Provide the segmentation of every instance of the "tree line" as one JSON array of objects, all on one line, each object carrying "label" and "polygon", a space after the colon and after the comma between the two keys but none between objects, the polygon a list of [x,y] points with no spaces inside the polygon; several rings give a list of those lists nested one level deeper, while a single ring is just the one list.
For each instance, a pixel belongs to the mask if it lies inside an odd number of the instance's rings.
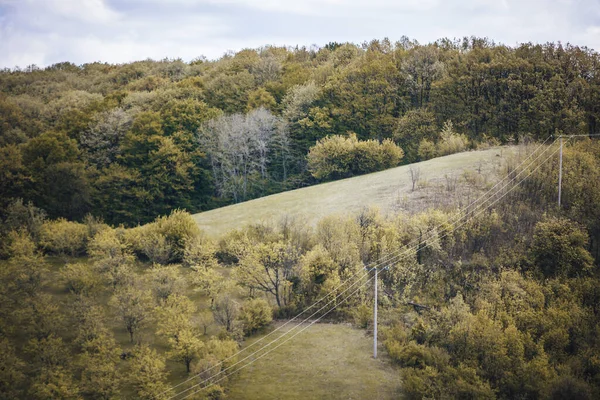
[{"label": "tree line", "polygon": [[[487,39],[474,37],[457,40],[442,39],[426,45],[404,38],[394,43],[387,39],[356,44],[331,43],[319,49],[268,47],[231,52],[216,60],[197,59],[187,63],[180,60],[142,61],[119,65],[96,62],[78,66],[65,61],[45,68],[5,69],[0,74],[0,211],[5,219],[10,201],[19,198],[45,210],[50,217],[81,221],[88,212],[112,224],[137,225],[181,207],[196,212],[281,191],[442,155],[484,144],[512,143],[524,137],[539,139],[560,132],[571,134],[597,133],[600,114],[599,54],[584,47],[558,44],[503,46]],[[377,162],[361,162],[361,153],[371,160],[376,142],[395,154]],[[353,138],[362,143],[350,152],[329,153]],[[333,161],[334,167],[318,161],[324,157]]]}]

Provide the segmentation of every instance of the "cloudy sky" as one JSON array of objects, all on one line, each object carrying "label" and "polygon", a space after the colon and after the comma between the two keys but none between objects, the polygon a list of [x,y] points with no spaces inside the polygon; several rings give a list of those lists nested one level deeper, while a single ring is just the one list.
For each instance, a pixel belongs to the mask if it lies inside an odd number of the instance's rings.
[{"label": "cloudy sky", "polygon": [[63,60],[79,64],[96,61],[119,63],[143,59],[181,58],[188,61],[202,55],[211,59],[220,57],[225,51],[265,45],[323,45],[330,41],[361,43],[366,40],[388,37],[394,41],[405,35],[424,44],[442,37],[484,36],[508,45],[531,41],[539,43],[554,41],[568,42],[600,50],[600,0],[211,0],[0,0],[0,68],[31,65],[46,66]]}]

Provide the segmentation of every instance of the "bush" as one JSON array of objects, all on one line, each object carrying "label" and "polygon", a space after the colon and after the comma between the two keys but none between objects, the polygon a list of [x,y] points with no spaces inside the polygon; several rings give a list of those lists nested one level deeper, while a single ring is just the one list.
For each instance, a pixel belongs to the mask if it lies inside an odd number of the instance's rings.
[{"label": "bush", "polygon": [[17,199],[8,205],[6,212],[6,217],[3,226],[0,227],[0,231],[8,232],[14,230],[26,229],[34,240],[38,238],[39,232],[46,218],[46,212],[43,210],[34,206],[32,202],[25,204],[22,199]]},{"label": "bush", "polygon": [[353,132],[347,137],[337,135],[329,136],[318,141],[315,146],[311,147],[308,156],[308,166],[313,176],[318,179],[338,179],[360,174],[373,172],[397,166],[404,156],[403,150],[388,138],[381,143],[375,140],[359,141]]},{"label": "bush", "polygon": [[172,258],[173,251],[165,236],[159,233],[154,229],[147,229],[141,239],[141,251],[151,262],[166,265]]},{"label": "bush", "polygon": [[189,267],[208,269],[212,269],[218,265],[216,258],[217,247],[214,243],[201,235],[187,242],[184,250],[183,265]]},{"label": "bush", "polygon": [[546,277],[561,276],[563,277],[589,274],[593,266],[593,259],[589,252],[585,248],[588,242],[588,236],[586,231],[575,223],[567,219],[559,218],[552,218],[545,221],[539,222],[534,229],[534,235],[532,249],[533,262],[538,266]]},{"label": "bush", "polygon": [[59,220],[45,222],[40,231],[40,244],[47,252],[58,254],[68,254],[72,256],[81,255],[85,253],[86,245],[88,238],[88,228],[83,224],[68,221],[64,219],[57,219]]},{"label": "bush", "polygon": [[437,145],[437,154],[440,156],[461,152],[467,149],[469,142],[465,135],[459,134],[454,131],[452,122],[449,119],[444,125],[444,127],[441,133],[441,138]]},{"label": "bush", "polygon": [[83,294],[90,294],[102,284],[96,272],[88,265],[80,263],[75,264],[68,264],[62,268],[60,274],[66,283],[67,289],[73,293],[78,295]]},{"label": "bush", "polygon": [[185,249],[190,247],[193,242],[200,236],[201,232],[195,221],[188,212],[180,210],[175,210],[168,216],[159,217],[152,223],[131,229],[125,234],[125,239],[128,244],[138,256],[144,256],[154,263],[166,264],[170,262],[178,263],[184,261]]},{"label": "bush", "polygon": [[423,139],[420,143],[419,145],[418,152],[418,158],[422,161],[434,158],[437,156],[437,152],[435,144],[431,141],[427,139]]},{"label": "bush", "polygon": [[246,300],[241,307],[239,318],[243,324],[244,334],[249,335],[257,331],[267,325],[272,321],[272,310],[267,301],[263,299],[258,298],[254,299]]},{"label": "bush", "polygon": [[89,241],[87,251],[89,256],[100,259],[105,258],[114,258],[123,255],[126,249],[126,245],[123,243],[124,239],[122,238],[124,229],[123,231],[122,227],[119,231],[115,229],[108,228],[99,230]]},{"label": "bush", "polygon": [[368,305],[364,303],[362,303],[356,307],[352,309],[352,314],[354,321],[355,325],[359,328],[366,329],[372,326],[373,314],[373,308]]},{"label": "bush", "polygon": [[188,212],[181,210],[173,210],[169,216],[163,216],[158,218],[153,224],[157,232],[164,236],[171,249],[171,262],[182,262],[186,246],[194,239],[199,236],[201,232],[196,222]]},{"label": "bush", "polygon": [[444,367],[449,361],[449,355],[441,349],[436,347],[431,347],[419,344],[412,340],[405,344],[402,344],[398,342],[388,342],[386,347],[391,358],[402,367],[418,368],[422,369],[428,366]]},{"label": "bush", "polygon": [[23,229],[18,231],[12,231],[8,233],[6,240],[3,244],[5,248],[3,249],[9,257],[15,258],[32,257],[36,254],[37,248],[29,233]]},{"label": "bush", "polygon": [[433,367],[426,367],[422,369],[406,368],[401,370],[401,375],[403,379],[403,386],[402,391],[407,399],[439,398],[480,399],[495,399],[496,395],[488,383],[482,380],[477,374],[475,369],[461,365],[456,368],[450,367],[438,369]]}]

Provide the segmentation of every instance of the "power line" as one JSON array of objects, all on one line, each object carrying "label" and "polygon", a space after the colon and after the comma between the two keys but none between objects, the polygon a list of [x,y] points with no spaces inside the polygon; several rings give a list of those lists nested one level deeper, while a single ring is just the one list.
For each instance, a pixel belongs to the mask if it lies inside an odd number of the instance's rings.
[{"label": "power line", "polygon": [[[304,313],[326,298],[352,279],[356,274],[347,280],[334,289],[329,293],[310,306],[292,319],[288,321],[277,329],[253,344],[222,361],[209,369],[210,370],[215,368],[224,362],[238,355],[242,352],[255,345],[282,328],[292,322]],[[388,260],[382,259],[378,260],[378,262],[371,264],[380,265],[384,263],[389,263],[393,260],[399,261],[399,258],[409,253],[412,248],[408,248],[402,253],[400,249],[387,255]],[[240,361],[243,361],[277,341],[298,327],[303,321],[295,327],[253,353],[249,356]],[[497,187],[504,180],[508,178],[508,176],[504,178],[493,187],[477,199],[470,204],[467,208],[479,201]],[[541,144],[514,169],[517,169],[520,167],[548,141],[550,137]],[[505,185],[501,188],[488,199],[483,202],[482,205],[489,200],[507,186],[526,170],[524,170],[515,176]],[[419,246],[423,241],[427,247],[428,243],[428,240],[434,237],[436,231],[432,229],[430,238],[420,238],[415,245]],[[162,393],[161,394],[171,391],[195,378],[201,374],[198,374],[194,376]],[[329,304],[336,299],[368,274],[368,272],[360,277],[359,277],[357,281],[341,293],[337,295],[334,299],[326,304]],[[447,232],[442,238],[447,236],[454,231],[464,225],[468,221],[466,221],[460,225],[455,227],[451,232]],[[549,149],[547,148],[530,163],[528,167],[532,165],[543,154]],[[490,207],[506,195],[506,193],[484,209],[482,212],[486,209]],[[454,223],[459,221],[465,216],[461,216],[453,221],[452,221],[450,225],[454,225]],[[324,308],[324,306],[307,318],[309,319]],[[177,397],[188,390],[176,394],[170,398]],[[227,369],[215,375],[206,380],[212,379],[216,376],[226,371]],[[392,257],[392,254],[400,252],[401,253]],[[229,367],[228,369],[238,364],[239,362]],[[474,215],[477,216],[481,214],[481,212]]]},{"label": "power line", "polygon": [[[305,327],[274,347],[252,360],[248,363],[235,370],[204,387],[202,387],[186,395],[178,400],[183,400],[225,379],[231,375],[245,368],[258,360],[262,358],[283,345],[319,321],[335,309],[340,304],[344,302],[351,297],[360,290],[363,286],[367,284],[375,278],[371,277],[370,279],[365,282],[337,304],[316,319],[311,322]],[[194,388],[202,384],[200,383],[191,387],[190,389]],[[176,395],[177,397],[185,392],[182,392]]]},{"label": "power line", "polygon": [[[503,194],[497,199],[476,214],[471,216],[470,220],[471,219],[475,218],[502,199],[536,171],[549,159],[559,150],[556,150],[545,159],[532,171],[531,171],[522,179],[515,185]],[[290,332],[286,332],[285,334],[271,342],[244,359],[234,365],[234,366],[244,361],[253,355],[263,350]],[[171,397],[172,398],[177,397],[186,392],[198,386],[219,375],[217,374],[195,385],[188,389],[178,393]],[[449,235],[468,222],[469,221],[465,221],[459,225],[454,227],[451,231],[447,231],[441,238],[443,238]],[[286,340],[285,341],[269,351],[269,352],[279,347],[284,343],[290,340],[294,335]],[[333,301],[336,299],[334,299],[315,313],[314,315],[320,311]],[[510,182],[514,181],[523,171],[510,180]],[[533,165],[535,162],[541,155],[540,154],[533,162],[529,164],[529,166]],[[431,244],[426,241],[423,243],[427,246]],[[297,328],[301,323],[295,327],[290,330],[291,331]],[[508,185],[508,184],[501,188],[498,193],[504,188]],[[217,381],[217,382],[225,378],[223,377]],[[358,282],[355,282],[351,287],[355,285]],[[547,149],[541,154],[543,154],[549,149]],[[333,309],[327,312],[327,313],[331,312]],[[225,377],[230,375],[228,373]],[[344,292],[348,290],[348,287]],[[322,315],[319,319],[323,317]],[[408,252],[404,252],[405,254]],[[336,298],[340,296],[338,295]],[[187,398],[187,396],[183,398]]]},{"label": "power line", "polygon": [[[207,388],[221,381],[234,373],[239,371],[278,348],[317,322],[330,312],[334,310],[337,306],[337,304],[323,315],[318,318],[300,331],[285,340],[253,360],[234,371],[220,378],[216,381],[209,384],[208,386],[200,388],[192,393],[191,393],[180,399],[183,400],[197,393],[202,390]],[[478,215],[485,211],[503,198],[522,183],[525,180],[534,173],[547,161],[557,153],[559,149],[557,149],[547,157],[535,168],[531,171],[526,176],[513,186],[499,198],[497,199],[491,204],[477,214]],[[363,286],[358,287],[353,293],[345,298],[342,302],[346,300]],[[451,232],[446,232],[444,237],[455,231],[459,227],[455,227]],[[191,389],[197,387],[203,383],[195,384]],[[370,282],[375,277],[373,277],[363,284]],[[186,392],[182,392],[174,396],[176,397]]]},{"label": "power line", "polygon": [[[297,327],[306,322],[328,306],[344,293],[359,282],[362,278],[366,277],[373,268],[371,268],[351,285],[323,306],[308,317],[299,323],[289,330],[285,332],[280,336],[272,341],[268,343],[249,355],[223,370],[199,383],[170,397],[169,399],[176,397],[186,392],[199,385],[208,381],[232,368],[256,354],[268,347],[272,344],[279,340],[284,336],[288,334],[297,328]],[[198,373],[195,377],[199,375]]]}]

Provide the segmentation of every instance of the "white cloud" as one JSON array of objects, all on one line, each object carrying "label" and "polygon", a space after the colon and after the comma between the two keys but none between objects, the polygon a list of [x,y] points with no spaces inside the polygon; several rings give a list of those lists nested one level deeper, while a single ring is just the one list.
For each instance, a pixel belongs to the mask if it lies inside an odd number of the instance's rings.
[{"label": "white cloud", "polygon": [[442,37],[485,36],[496,41],[512,45],[522,42],[562,41],[600,49],[600,4],[595,0],[563,0],[552,2],[540,0],[298,0],[15,0],[0,0],[0,67],[25,66],[34,63],[43,66],[66,60],[79,64],[92,61],[123,62],[148,58],[180,57],[187,61],[202,54],[214,59],[229,50],[266,45],[299,45],[324,44],[330,41],[345,41],[358,42],[385,37],[395,40],[405,35],[425,43]]}]

